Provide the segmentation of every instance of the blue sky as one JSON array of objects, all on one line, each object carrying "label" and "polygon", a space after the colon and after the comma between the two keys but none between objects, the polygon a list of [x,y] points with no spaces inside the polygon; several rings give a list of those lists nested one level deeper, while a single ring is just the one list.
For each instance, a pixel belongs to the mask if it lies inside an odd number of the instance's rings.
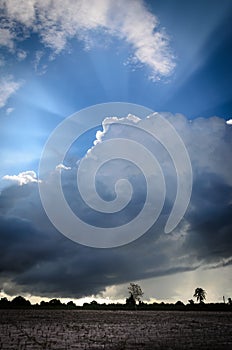
[{"label": "blue sky", "polygon": [[[232,38],[232,4],[230,0],[184,1],[180,0],[132,1],[95,0],[90,7],[87,1],[77,1],[21,0],[20,5],[13,0],[0,3],[0,138],[1,160],[0,179],[1,197],[2,244],[7,253],[2,260],[1,290],[8,295],[20,293],[41,296],[81,297],[106,293],[105,288],[112,293],[111,298],[124,298],[123,285],[137,279],[146,289],[148,299],[154,296],[161,300],[167,285],[179,284],[181,273],[185,275],[189,290],[170,288],[170,294],[165,296],[165,300],[186,299],[197,282],[205,281],[206,287],[213,289],[210,295],[211,300],[220,300],[223,287],[211,286],[212,270],[215,266],[222,271],[221,283],[228,294],[231,287],[230,269],[232,252],[228,243],[231,222],[228,215],[231,209],[231,126],[225,123],[232,118],[231,70],[232,52],[231,44]],[[118,267],[111,261],[109,252],[94,251],[70,242],[56,231],[47,220],[41,228],[38,223],[44,218],[38,193],[38,167],[44,144],[55,127],[73,113],[90,106],[108,102],[126,102],[139,104],[158,112],[170,112],[166,117],[178,130],[188,149],[193,165],[194,178],[192,199],[189,210],[177,233],[184,232],[185,241],[179,240],[179,246],[170,248],[170,242],[156,242],[157,246],[162,245],[163,254],[152,255],[136,273],[130,270],[129,257],[141,249],[147,252],[150,235],[143,242],[113,252]],[[41,249],[35,253],[39,261],[26,262],[25,256],[28,248],[23,247],[25,240],[36,235],[41,235]],[[62,266],[66,288],[56,283],[56,265],[59,253],[54,254],[52,239],[57,242],[60,254],[65,246],[69,253],[63,259]],[[75,149],[77,161],[91,147],[95,137],[95,131],[82,137]],[[10,266],[10,258],[14,251],[15,231],[22,232],[21,251],[18,256],[19,271]],[[90,282],[78,292],[67,282],[69,274],[77,279],[87,275]],[[65,270],[64,265],[73,263],[68,256],[73,254],[73,261],[84,267],[78,272]],[[65,177],[67,192],[71,197],[69,187],[72,180],[72,175]],[[110,128],[103,135],[107,139],[115,133]],[[180,249],[184,260],[179,265],[177,257]],[[97,263],[86,257],[86,252],[95,256]],[[33,270],[33,266],[42,266],[38,276]],[[165,262],[165,248],[169,253],[169,266]],[[186,124],[188,120],[196,121],[190,130]],[[50,242],[48,251],[43,253],[46,239]],[[207,241],[214,226],[213,243]],[[121,134],[128,138],[127,131],[124,127]],[[107,176],[117,170],[106,169]],[[51,284],[44,288],[49,278],[49,270]],[[213,223],[212,217],[216,212],[218,216]],[[183,246],[188,257],[184,259]],[[94,275],[100,276],[99,281],[95,280]],[[119,262],[122,258],[126,265]],[[152,287],[158,283],[159,287]]]}]

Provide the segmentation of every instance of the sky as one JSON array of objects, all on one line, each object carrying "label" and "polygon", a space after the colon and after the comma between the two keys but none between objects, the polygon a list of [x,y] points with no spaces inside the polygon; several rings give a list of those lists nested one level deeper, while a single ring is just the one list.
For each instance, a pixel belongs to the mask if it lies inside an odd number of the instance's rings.
[{"label": "sky", "polygon": [[[187,301],[192,298],[195,288],[202,287],[207,291],[207,301],[217,302],[232,295],[231,267],[232,263],[232,164],[231,160],[232,144],[232,46],[232,2],[228,0],[157,0],[152,1],[130,0],[90,0],[56,0],[1,0],[0,5],[0,201],[0,294],[9,298],[21,294],[33,301],[56,297],[79,302],[95,299],[101,301],[124,301],[128,294],[127,287],[131,281],[139,283],[144,291],[144,300],[163,302]],[[46,210],[45,200],[65,227],[75,231],[54,198],[48,196],[56,190],[57,178],[61,179],[64,196],[73,213],[99,232],[129,224],[139,216],[146,202],[158,211],[147,211],[140,224],[152,222],[145,232],[137,224],[126,233],[132,238],[138,228],[136,239],[129,238],[125,244],[105,247],[85,244],[85,235],[81,230],[82,240],[71,240],[54,225]],[[164,228],[175,201],[178,174],[187,181],[181,185],[192,185],[191,198],[176,226],[166,234]],[[152,173],[152,163],[141,148],[130,153],[132,139],[156,155],[155,169]],[[72,133],[80,133],[80,137],[73,142],[63,157],[55,156]],[[98,107],[91,106],[119,102],[128,113],[120,114],[118,108],[105,106],[107,113],[98,116]],[[154,204],[148,194],[146,187],[151,178],[156,185],[155,192],[160,200]],[[186,178],[183,156],[183,143],[191,163],[191,172]],[[61,130],[57,144],[48,143],[47,153],[43,153],[46,142],[54,134],[54,130]],[[71,115],[80,120],[74,128],[65,129]],[[77,186],[77,173],[82,165],[86,166],[80,176],[84,191]],[[168,126],[156,132],[159,118],[173,127],[175,132]],[[98,196],[94,198],[91,175],[93,175]],[[38,173],[42,158],[48,167]],[[165,183],[166,190],[164,199],[160,190]],[[95,159],[103,166],[96,170]],[[91,208],[87,203],[97,199],[96,203]],[[92,113],[90,117],[81,110],[86,109]],[[47,195],[41,198],[41,187]],[[170,146],[163,148],[162,139]],[[158,178],[161,168],[165,176]],[[105,209],[111,204],[111,212]],[[95,243],[101,240],[96,236]],[[105,163],[110,154],[110,161]]]}]

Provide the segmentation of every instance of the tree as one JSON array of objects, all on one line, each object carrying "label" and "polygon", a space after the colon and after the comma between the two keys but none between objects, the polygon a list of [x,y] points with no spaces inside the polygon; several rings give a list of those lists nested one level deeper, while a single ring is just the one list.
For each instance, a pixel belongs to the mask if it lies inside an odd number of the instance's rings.
[{"label": "tree", "polygon": [[195,297],[199,303],[203,303],[206,298],[206,294],[207,294],[205,290],[201,288],[200,289],[199,287],[195,289],[195,293],[194,293],[193,297]]},{"label": "tree", "polygon": [[25,299],[25,298],[21,296],[19,296],[15,297],[11,302],[11,304],[13,307],[20,308],[26,308],[31,306],[31,305],[30,301]]},{"label": "tree", "polygon": [[48,303],[49,306],[56,308],[57,307],[61,307],[62,305],[61,301],[58,299],[51,299]]},{"label": "tree", "polygon": [[126,305],[129,306],[135,307],[136,303],[136,302],[131,292],[130,291],[130,295],[126,300]]},{"label": "tree", "polygon": [[132,296],[135,302],[135,306],[137,301],[139,302],[144,293],[143,293],[141,288],[138,284],[132,283],[131,282],[128,288],[128,290],[131,296],[132,299]]},{"label": "tree", "polygon": [[68,307],[71,308],[76,308],[76,304],[72,301],[69,301],[67,304]]},{"label": "tree", "polygon": [[175,304],[177,306],[181,306],[181,307],[185,305],[182,301],[178,300]]},{"label": "tree", "polygon": [[6,308],[10,306],[10,301],[7,301],[9,300],[5,297],[4,297],[0,299],[0,308]]},{"label": "tree", "polygon": [[49,303],[42,300],[40,303],[40,306],[43,308],[48,307],[49,304],[47,304]]}]

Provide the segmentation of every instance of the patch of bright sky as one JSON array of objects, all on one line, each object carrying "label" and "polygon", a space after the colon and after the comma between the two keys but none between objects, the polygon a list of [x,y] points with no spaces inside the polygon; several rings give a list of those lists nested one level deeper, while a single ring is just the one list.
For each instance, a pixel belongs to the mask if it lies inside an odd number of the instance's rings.
[{"label": "patch of bright sky", "polygon": [[[217,269],[217,271],[213,270],[199,270],[193,271],[147,279],[134,282],[139,284],[144,292],[143,301],[151,303],[155,302],[159,303],[163,301],[167,303],[175,303],[178,299],[187,304],[189,299],[194,299],[193,296],[196,286],[201,286],[207,291],[206,300],[208,302],[223,302],[223,297],[224,295],[226,300],[230,297],[231,288],[230,283],[231,270],[229,266],[227,267]],[[81,306],[84,302],[89,303],[93,300],[97,300],[98,303],[125,303],[125,300],[128,295],[128,283],[126,283],[115,286],[106,287],[105,291],[100,294],[81,298],[59,298],[64,304],[71,300]],[[24,295],[33,303],[39,303],[41,300],[48,301],[52,298],[45,298],[41,296]],[[14,298],[14,296],[10,296],[2,292],[1,293],[1,297],[5,296],[10,300]],[[215,273],[217,274],[217,286],[212,282],[215,280]]]},{"label": "patch of bright sky", "polygon": [[[85,107],[99,103],[114,101],[124,101],[144,105],[156,111],[167,111],[184,113],[187,117],[192,118],[199,116],[207,117],[216,114],[227,119],[231,113],[232,103],[230,84],[232,77],[230,66],[232,57],[230,21],[228,14],[232,8],[231,1],[223,0],[218,7],[218,1],[210,0],[190,2],[182,1],[174,2],[170,0],[163,1],[157,0],[146,3],[151,12],[157,15],[162,26],[170,37],[170,46],[175,54],[177,64],[173,75],[166,80],[154,82],[149,79],[149,68],[144,65],[139,68],[129,62],[131,48],[128,43],[118,38],[103,35],[102,43],[100,43],[101,29],[97,32],[98,44],[87,50],[82,42],[75,39],[70,40],[66,50],[56,56],[52,56],[52,50],[44,47],[41,43],[37,34],[33,34],[25,40],[18,44],[20,52],[26,52],[25,60],[16,60],[14,55],[5,48],[0,49],[7,62],[1,68],[5,74],[14,74],[16,81],[24,82],[16,95],[12,95],[7,106],[0,111],[2,122],[0,146],[5,155],[5,163],[2,168],[14,174],[29,168],[30,162],[36,167],[45,141],[51,132],[60,121],[71,114]],[[22,154],[21,158],[12,155],[13,150],[17,150]],[[6,118],[7,108],[14,108],[13,112]],[[86,134],[86,146],[89,142]],[[23,160],[19,167],[19,159]],[[9,168],[9,164],[15,164]]]},{"label": "patch of bright sky", "polygon": [[[231,99],[228,85],[231,80],[231,69],[229,69],[229,61],[232,55],[231,42],[231,17],[232,3],[228,0],[223,1],[219,4],[217,0],[193,1],[195,2],[181,1],[175,2],[171,0],[163,1],[159,0],[155,2],[150,1],[150,8],[156,13],[162,24],[166,29],[171,38],[174,51],[177,58],[177,64],[173,78],[167,88],[166,101],[167,110],[174,112],[180,112],[185,114],[190,117],[202,116],[206,117],[218,114],[219,116],[226,117],[231,109]],[[230,106],[224,105],[227,99],[230,99]]]}]

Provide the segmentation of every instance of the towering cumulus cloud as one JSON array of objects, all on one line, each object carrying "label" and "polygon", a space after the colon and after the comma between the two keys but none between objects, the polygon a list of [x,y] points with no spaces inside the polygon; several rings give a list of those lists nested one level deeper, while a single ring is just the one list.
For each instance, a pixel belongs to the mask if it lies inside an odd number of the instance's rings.
[{"label": "towering cumulus cloud", "polygon": [[[159,152],[159,161],[164,169],[167,186],[167,199],[159,221],[142,237],[130,244],[119,248],[101,250],[82,246],[69,240],[55,230],[45,215],[38,196],[38,187],[34,174],[26,172],[17,177],[17,183],[4,189],[0,197],[2,212],[0,219],[1,233],[1,249],[0,270],[4,272],[1,288],[10,295],[20,291],[37,295],[78,297],[100,293],[108,286],[135,280],[192,270],[202,267],[207,268],[215,268],[231,264],[232,243],[231,238],[232,221],[231,212],[232,181],[231,177],[232,169],[231,157],[232,143],[232,128],[222,119],[215,117],[206,119],[200,118],[190,121],[183,115],[161,114],[175,127],[182,138],[190,155],[193,172],[193,189],[190,204],[184,217],[177,227],[169,234],[164,234],[163,223],[169,214],[171,201],[175,195],[176,178],[175,169],[169,166],[170,160],[158,144],[147,138],[146,145],[155,153]],[[94,211],[86,215],[86,210],[80,198],[73,189],[76,168],[65,159],[65,168],[72,168],[67,171],[62,171],[64,192],[73,210],[85,215],[84,219],[104,227],[120,224],[131,219],[141,207],[146,189],[144,179],[133,165],[117,162],[102,168],[96,186],[103,199],[112,200],[114,181],[124,172],[134,185],[133,206],[128,206],[128,210],[115,218],[111,217],[107,220]],[[95,144],[85,157],[102,156],[97,150],[103,142],[119,135],[123,138],[137,139],[141,143],[145,137],[135,128],[131,131],[127,125],[119,124],[115,118],[112,125],[111,118],[104,122],[104,130],[97,133]],[[152,129],[153,116],[142,121]],[[47,177],[46,182],[53,181],[53,176],[59,173],[54,169],[54,173]],[[130,123],[140,123],[137,118],[130,116]]]}]

